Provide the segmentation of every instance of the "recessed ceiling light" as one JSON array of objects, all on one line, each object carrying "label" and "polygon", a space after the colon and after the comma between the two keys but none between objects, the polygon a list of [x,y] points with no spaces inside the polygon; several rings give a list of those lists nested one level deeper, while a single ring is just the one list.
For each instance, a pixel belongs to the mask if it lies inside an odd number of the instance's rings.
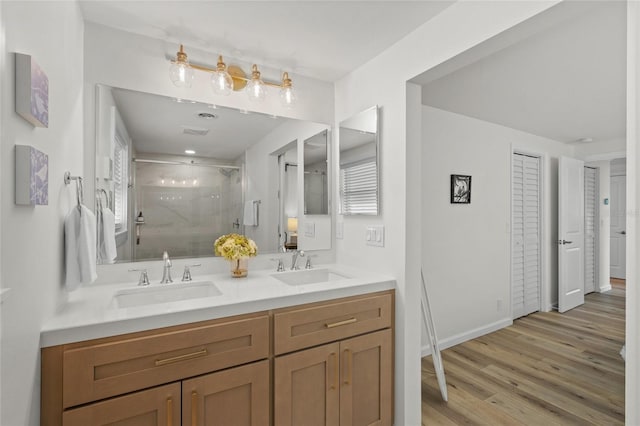
[{"label": "recessed ceiling light", "polygon": [[194,150],[193,150],[188,149],[184,151],[186,155],[187,154],[192,155],[196,153]]}]

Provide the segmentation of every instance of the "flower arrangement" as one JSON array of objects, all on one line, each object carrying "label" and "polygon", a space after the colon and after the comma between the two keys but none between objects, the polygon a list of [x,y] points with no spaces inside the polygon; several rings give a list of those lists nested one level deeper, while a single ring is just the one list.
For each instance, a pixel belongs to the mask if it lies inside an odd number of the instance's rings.
[{"label": "flower arrangement", "polygon": [[243,235],[233,233],[229,234],[223,235],[217,239],[214,244],[214,252],[215,254],[223,257],[228,260],[236,260],[244,258],[253,257],[257,255],[258,249],[256,243],[252,240]]}]

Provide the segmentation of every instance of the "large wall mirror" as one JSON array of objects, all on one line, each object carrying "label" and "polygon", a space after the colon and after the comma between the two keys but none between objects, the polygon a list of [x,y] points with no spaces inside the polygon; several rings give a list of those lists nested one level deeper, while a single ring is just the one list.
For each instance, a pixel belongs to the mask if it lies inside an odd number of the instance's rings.
[{"label": "large wall mirror", "polygon": [[376,215],[380,214],[379,201],[379,151],[378,106],[373,106],[341,122],[339,128],[339,171],[340,215]]},{"label": "large wall mirror", "polygon": [[[220,235],[232,232],[243,233],[256,241],[260,253],[276,252],[283,247],[283,206],[279,197],[281,177],[278,154],[297,147],[314,135],[328,131],[328,125],[255,113],[141,92],[98,85],[96,95],[96,158],[95,167],[97,204],[108,205],[115,215],[116,225],[117,262],[159,259],[165,249],[173,258],[213,256],[213,243]],[[299,192],[290,191],[287,207],[293,211],[293,205],[303,206],[303,201],[297,199]],[[304,242],[299,242],[296,248],[305,249]],[[314,249],[330,248],[315,245]]]}]

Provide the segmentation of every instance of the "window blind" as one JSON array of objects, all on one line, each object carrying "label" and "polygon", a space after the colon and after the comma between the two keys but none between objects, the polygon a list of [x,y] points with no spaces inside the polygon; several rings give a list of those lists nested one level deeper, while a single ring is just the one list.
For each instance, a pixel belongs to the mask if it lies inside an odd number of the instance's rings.
[{"label": "window blind", "polygon": [[377,165],[375,156],[359,162],[342,165],[340,171],[341,213],[344,214],[378,214]]},{"label": "window blind", "polygon": [[126,229],[127,195],[128,170],[126,145],[116,136],[116,140],[114,154],[114,175],[113,179],[114,189],[114,211],[116,230]]}]

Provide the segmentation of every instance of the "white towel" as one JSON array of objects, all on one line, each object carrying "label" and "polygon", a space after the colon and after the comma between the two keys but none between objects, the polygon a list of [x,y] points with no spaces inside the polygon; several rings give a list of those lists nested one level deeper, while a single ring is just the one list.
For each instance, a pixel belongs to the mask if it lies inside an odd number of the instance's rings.
[{"label": "white towel", "polygon": [[246,226],[258,226],[258,202],[254,200],[247,200],[244,205],[243,224]]},{"label": "white towel", "polygon": [[86,207],[82,205],[79,210],[77,206],[73,207],[65,219],[65,254],[66,274],[65,285],[68,291],[76,290],[80,285],[89,284],[97,278],[96,267],[96,219],[93,213]]},{"label": "white towel", "polygon": [[117,251],[115,237],[115,216],[111,210],[107,207],[99,206],[98,219],[98,245],[97,250],[98,258],[102,264],[113,264],[117,256]]}]

